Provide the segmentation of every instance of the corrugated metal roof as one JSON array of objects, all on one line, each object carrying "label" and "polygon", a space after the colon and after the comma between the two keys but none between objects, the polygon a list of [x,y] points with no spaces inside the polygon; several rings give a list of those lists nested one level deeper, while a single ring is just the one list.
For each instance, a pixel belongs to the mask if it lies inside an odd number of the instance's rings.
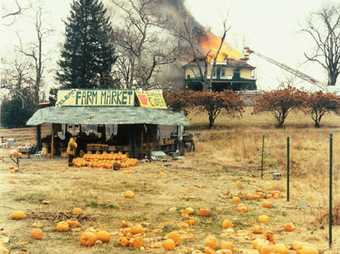
[{"label": "corrugated metal roof", "polygon": [[45,123],[75,124],[148,124],[171,125],[188,125],[189,123],[183,113],[173,112],[168,110],[152,109],[137,107],[48,107],[36,111],[32,117],[28,120],[27,125],[35,126]]}]

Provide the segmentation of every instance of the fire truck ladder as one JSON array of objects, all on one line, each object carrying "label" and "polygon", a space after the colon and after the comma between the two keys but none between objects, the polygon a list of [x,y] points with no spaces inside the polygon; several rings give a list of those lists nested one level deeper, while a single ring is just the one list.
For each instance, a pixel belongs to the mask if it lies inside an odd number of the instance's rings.
[{"label": "fire truck ladder", "polygon": [[273,64],[286,71],[303,80],[309,82],[309,83],[314,85],[325,91],[327,91],[327,85],[326,85],[310,76],[298,70],[292,68],[271,58],[261,54],[252,50],[248,47],[245,47],[244,49],[246,54],[251,55],[249,54],[253,54],[267,61],[268,62]]}]

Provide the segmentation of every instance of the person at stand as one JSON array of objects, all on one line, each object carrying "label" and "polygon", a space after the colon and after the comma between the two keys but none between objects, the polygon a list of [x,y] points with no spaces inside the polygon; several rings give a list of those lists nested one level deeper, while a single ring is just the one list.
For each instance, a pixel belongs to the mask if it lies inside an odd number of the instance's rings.
[{"label": "person at stand", "polygon": [[68,165],[69,167],[73,165],[73,160],[75,156],[77,147],[78,146],[76,142],[76,138],[75,137],[71,137],[68,143],[67,149],[68,159]]}]

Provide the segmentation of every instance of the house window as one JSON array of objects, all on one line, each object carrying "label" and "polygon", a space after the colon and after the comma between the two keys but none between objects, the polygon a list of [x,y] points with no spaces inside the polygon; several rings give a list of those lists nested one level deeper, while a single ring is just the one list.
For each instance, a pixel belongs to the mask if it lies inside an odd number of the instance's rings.
[{"label": "house window", "polygon": [[233,79],[240,79],[240,69],[236,68],[234,71]]}]

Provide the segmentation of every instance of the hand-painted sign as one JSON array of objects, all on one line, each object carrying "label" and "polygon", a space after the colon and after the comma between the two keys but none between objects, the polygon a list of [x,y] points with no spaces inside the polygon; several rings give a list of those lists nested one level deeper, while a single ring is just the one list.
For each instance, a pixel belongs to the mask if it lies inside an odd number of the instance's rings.
[{"label": "hand-painted sign", "polygon": [[133,90],[89,90],[73,89],[68,90],[59,90],[57,95],[57,99],[56,106],[135,106],[134,96],[135,97]]},{"label": "hand-painted sign", "polygon": [[163,96],[162,90],[158,89],[156,90],[147,90],[145,91],[141,90],[137,90],[135,91],[140,105],[141,107],[150,108],[167,109],[167,106]]}]

